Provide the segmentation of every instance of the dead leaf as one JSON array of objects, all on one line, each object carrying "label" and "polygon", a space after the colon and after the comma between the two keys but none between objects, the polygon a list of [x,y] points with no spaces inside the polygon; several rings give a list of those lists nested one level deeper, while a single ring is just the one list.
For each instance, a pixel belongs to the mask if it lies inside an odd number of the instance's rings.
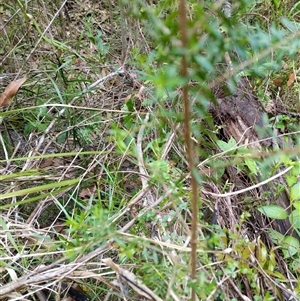
[{"label": "dead leaf", "polygon": [[130,94],[128,95],[127,95],[124,101],[126,103],[131,99],[132,95]]},{"label": "dead leaf", "polygon": [[80,67],[82,63],[82,60],[80,58],[76,58],[75,63],[76,67]]},{"label": "dead leaf", "polygon": [[24,76],[23,78],[13,81],[6,87],[4,92],[0,94],[0,107],[2,107],[8,105],[12,97],[16,95],[19,89],[27,79],[27,76]]},{"label": "dead leaf", "polygon": [[295,73],[293,73],[295,72],[291,73],[288,80],[287,85],[289,87],[294,83],[295,79]]},{"label": "dead leaf", "polygon": [[18,279],[18,277],[16,273],[13,269],[9,268],[6,268],[7,271],[13,281],[17,281]]},{"label": "dead leaf", "polygon": [[45,168],[50,166],[53,165],[53,158],[45,158],[47,159],[43,159],[41,164],[40,167],[41,168]]},{"label": "dead leaf", "polygon": [[273,84],[276,86],[278,86],[278,87],[283,85],[283,79],[281,78],[277,78],[273,80]]},{"label": "dead leaf", "polygon": [[64,161],[63,158],[48,158],[43,160],[40,166],[42,168],[46,168],[51,166],[55,167],[62,166],[64,165]]},{"label": "dead leaf", "polygon": [[142,84],[138,92],[135,96],[137,98],[141,101],[143,100],[143,91],[145,88]]},{"label": "dead leaf", "polygon": [[85,188],[82,189],[79,194],[80,197],[85,199],[89,199],[95,194],[96,190],[96,186],[94,184],[93,186]]}]

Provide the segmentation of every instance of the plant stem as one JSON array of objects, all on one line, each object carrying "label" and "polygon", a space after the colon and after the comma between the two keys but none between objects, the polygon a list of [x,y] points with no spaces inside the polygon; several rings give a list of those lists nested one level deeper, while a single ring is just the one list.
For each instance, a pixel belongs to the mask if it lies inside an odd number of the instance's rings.
[{"label": "plant stem", "polygon": [[[197,204],[198,200],[197,191],[197,182],[194,173],[196,169],[195,158],[195,153],[191,137],[190,120],[190,109],[188,95],[188,80],[182,88],[182,92],[184,111],[184,128],[185,126],[184,136],[187,152],[188,159],[189,169],[191,176],[192,200],[191,198],[192,206],[192,215],[191,238],[191,279],[195,280],[197,276],[196,272],[197,264],[197,224],[198,208]],[[186,53],[188,45],[187,27],[186,6],[185,0],[180,0],[179,7],[180,28],[181,34],[181,39],[183,51],[181,66],[181,70],[180,70],[182,78],[187,79],[188,75],[187,60]],[[195,286],[192,284],[191,299],[192,301],[196,301],[196,293]]]}]

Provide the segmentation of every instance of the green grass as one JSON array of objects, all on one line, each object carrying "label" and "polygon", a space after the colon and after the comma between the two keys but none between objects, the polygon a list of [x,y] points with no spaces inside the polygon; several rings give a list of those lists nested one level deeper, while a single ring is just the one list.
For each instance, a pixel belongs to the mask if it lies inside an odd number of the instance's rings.
[{"label": "green grass", "polygon": [[[268,231],[273,227],[256,209],[267,201],[273,202],[283,188],[292,196],[291,207],[294,211],[299,200],[292,186],[298,181],[297,174],[299,150],[299,116],[288,115],[285,110],[297,112],[299,105],[297,77],[291,86],[286,85],[290,74],[299,69],[297,40],[289,40],[293,33],[279,18],[285,17],[298,27],[297,3],[279,1],[243,3],[234,13],[232,27],[208,1],[203,9],[195,0],[187,1],[190,21],[188,51],[181,48],[177,1],[125,1],[88,1],[84,6],[80,1],[68,2],[63,9],[60,2],[34,1],[28,2],[17,1],[15,6],[2,2],[3,23],[0,41],[1,63],[1,93],[8,83],[27,74],[29,78],[8,106],[0,110],[0,231],[0,299],[25,298],[43,300],[58,298],[58,283],[77,283],[91,300],[140,300],[146,296],[155,300],[189,300],[192,287],[200,300],[236,300],[242,296],[255,300],[286,300],[286,289],[299,298],[299,251],[292,253],[283,236],[273,244]],[[253,149],[223,135],[223,127],[208,114],[212,97],[211,87],[217,82],[228,83],[226,90],[233,92],[240,76],[246,75],[265,106],[271,100],[283,105],[284,110],[270,116],[272,124],[286,138],[290,137],[294,142],[280,149]],[[191,182],[184,138],[181,86],[190,83],[191,136],[195,144],[198,169],[195,173],[199,186],[199,205],[197,253],[197,280],[190,279],[192,209],[191,204]],[[270,187],[264,193],[258,189],[224,198],[216,196],[257,184],[257,173],[262,182],[289,166],[294,166],[293,171],[284,175],[289,185]],[[187,51],[190,78],[182,78],[179,73],[181,55]],[[224,54],[236,49],[239,58],[232,58],[233,71],[224,68]],[[23,287],[10,287],[18,278]],[[218,212],[216,224],[212,224],[215,208]],[[276,79],[282,80],[280,88],[273,83]],[[45,269],[37,273],[33,272],[38,268]]]}]

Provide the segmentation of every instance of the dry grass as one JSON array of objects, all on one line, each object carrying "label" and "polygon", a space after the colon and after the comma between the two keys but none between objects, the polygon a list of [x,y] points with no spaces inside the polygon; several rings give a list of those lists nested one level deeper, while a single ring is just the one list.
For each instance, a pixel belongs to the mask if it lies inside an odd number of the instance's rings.
[{"label": "dry grass", "polygon": [[[26,4],[3,4],[3,17],[1,21],[1,40],[2,66],[1,85],[4,87],[15,78],[28,74],[29,78],[15,99],[1,111],[0,182],[0,300],[52,300],[72,295],[67,286],[77,284],[74,300],[187,300],[190,293],[189,269],[191,212],[188,201],[190,197],[190,182],[181,125],[168,113],[172,110],[179,114],[182,110],[179,93],[161,105],[153,88],[140,79],[135,60],[138,53],[149,54],[152,47],[140,21],[133,19],[117,1],[88,1],[32,1]],[[221,291],[225,300],[250,300],[248,296],[260,296],[262,300],[272,300],[272,295],[285,300],[296,300],[299,296],[299,257],[293,271],[280,251],[271,243],[266,231],[258,227],[267,223],[263,220],[246,219],[253,208],[248,199],[257,200],[262,196],[255,190],[243,195],[221,197],[223,192],[238,184],[243,187],[255,184],[243,173],[238,174],[233,184],[229,175],[225,185],[216,183],[212,176],[217,169],[208,164],[225,155],[208,139],[207,153],[216,153],[208,158],[200,158],[199,173],[205,180],[204,190],[200,192],[202,203],[198,245],[198,294],[200,300],[214,300]],[[215,226],[211,224],[216,208],[219,213]]]}]

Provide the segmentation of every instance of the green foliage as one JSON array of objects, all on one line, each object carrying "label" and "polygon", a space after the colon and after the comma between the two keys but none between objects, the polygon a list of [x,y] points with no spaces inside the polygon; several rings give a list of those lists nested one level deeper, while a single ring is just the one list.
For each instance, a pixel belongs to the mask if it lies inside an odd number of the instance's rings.
[{"label": "green foliage", "polygon": [[[178,0],[156,1],[122,0],[119,7],[107,2],[114,9],[122,8],[122,14],[112,14],[110,28],[125,26],[125,36],[120,32],[108,34],[106,25],[94,23],[91,11],[83,18],[84,26],[79,28],[80,36],[78,40],[50,37],[35,15],[31,20],[26,6],[18,0],[17,6],[20,10],[23,23],[36,35],[33,40],[40,40],[52,50],[41,67],[52,75],[33,76],[31,85],[20,93],[35,101],[30,107],[6,110],[0,116],[4,123],[21,129],[25,135],[41,135],[56,118],[55,130],[50,133],[56,146],[70,145],[73,152],[65,155],[58,150],[54,157],[36,154],[34,159],[67,158],[71,163],[62,171],[62,161],[45,168],[16,171],[8,170],[9,164],[17,162],[21,166],[34,158],[13,158],[3,170],[8,173],[0,176],[1,185],[10,181],[18,184],[21,180],[57,174],[63,178],[47,179],[38,184],[31,180],[33,186],[17,185],[0,196],[0,200],[14,198],[14,202],[0,205],[1,210],[63,194],[55,203],[60,211],[60,218],[66,219],[67,232],[58,235],[59,247],[73,259],[112,242],[112,248],[104,255],[114,257],[124,265],[128,264],[139,278],[165,300],[175,297],[179,300],[188,299],[193,286],[201,300],[212,299],[218,295],[225,300],[228,292],[221,290],[224,275],[234,280],[236,288],[243,292],[245,285],[241,279],[246,279],[253,291],[253,300],[271,300],[275,296],[261,288],[258,278],[263,274],[281,283],[286,279],[278,267],[275,249],[271,249],[258,239],[254,241],[241,235],[251,215],[242,202],[238,204],[241,216],[232,232],[209,224],[215,203],[208,193],[199,203],[205,204],[200,213],[197,264],[199,268],[196,281],[190,279],[189,253],[190,218],[191,214],[189,173],[186,161],[186,151],[183,140],[181,87],[188,82],[191,109],[190,120],[193,140],[198,147],[197,161],[201,168],[194,171],[201,186],[204,181],[221,191],[227,191],[235,185],[224,170],[230,165],[250,182],[258,177],[264,180],[273,175],[284,165],[295,165],[286,178],[290,196],[291,214],[275,204],[260,206],[258,210],[271,219],[289,219],[295,231],[300,231],[299,164],[294,162],[296,154],[270,153],[259,154],[241,145],[232,136],[227,142],[221,136],[222,129],[216,127],[209,113],[211,103],[215,101],[213,88],[221,83],[226,93],[234,93],[239,79],[244,76],[258,82],[281,69],[284,61],[298,53],[300,41],[294,33],[299,29],[299,23],[286,19],[295,15],[299,5],[295,3],[288,12],[284,1],[235,1],[232,18],[228,19],[215,1],[187,0],[188,18],[188,46],[183,49],[180,39],[181,25],[179,21]],[[117,96],[111,83],[102,86],[97,93],[84,89],[92,81],[120,65],[120,54],[127,58],[122,80],[131,87]],[[299,241],[291,236],[284,236],[275,231],[269,231],[271,239],[281,250],[286,259],[292,258],[299,265]],[[269,121],[281,132],[298,130],[298,120],[285,115],[278,115]],[[151,185],[151,194],[162,199],[160,204],[152,208],[145,201],[147,195],[132,205],[135,192],[144,189],[141,179]],[[19,32],[15,30],[7,35],[7,45],[1,45],[1,52],[18,56],[20,47],[5,49]],[[0,224],[14,250],[19,251],[18,241],[11,235],[5,221],[0,218]],[[185,54],[189,68],[187,78],[180,73],[182,54]],[[224,66],[224,57],[228,51],[232,55],[232,71]],[[134,224],[126,235],[116,232],[133,219]],[[81,188],[91,189],[96,187],[88,196],[88,200],[82,200],[79,192]],[[101,137],[101,143],[89,154],[81,152],[81,147],[93,147]],[[280,186],[274,191],[265,192],[276,196],[286,187]],[[270,22],[266,27],[264,15],[264,9],[268,14]],[[112,104],[100,95],[112,95]],[[129,164],[128,171],[122,166],[125,161]],[[16,9],[5,4],[15,15]],[[141,142],[137,139],[145,128]],[[299,266],[294,265],[295,274],[299,272]],[[146,111],[151,113],[146,123]],[[126,186],[129,182],[131,189],[128,193]],[[257,265],[249,259],[256,257]],[[143,87],[143,94],[135,91]],[[58,112],[64,108],[64,113],[58,116]],[[229,210],[218,200],[224,210]],[[113,37],[118,43],[111,44]],[[202,167],[208,168],[200,174]],[[141,168],[145,169],[145,174],[141,174]]]},{"label": "green foliage", "polygon": [[115,231],[113,225],[109,222],[108,213],[100,204],[94,204],[90,209],[83,211],[75,212],[73,216],[67,216],[67,224],[69,227],[69,234],[70,238],[68,241],[68,247],[70,256],[73,258],[78,255],[78,251],[83,254],[92,250],[97,247],[104,246],[107,242],[107,241],[115,236]]},{"label": "green foliage", "polygon": [[[61,187],[66,187],[72,186],[78,183],[80,179],[68,179],[70,180],[66,180],[58,182],[54,182],[47,184],[32,187],[11,192],[9,192],[5,193],[0,196],[0,200],[4,200],[13,197],[22,196],[31,194],[35,194],[43,192],[44,190],[48,190],[52,189],[53,193],[54,192],[53,188],[54,189],[58,188],[57,192],[61,190]],[[24,199],[20,201],[10,204],[2,205],[1,204],[0,209],[3,209],[16,206],[17,205],[29,203],[35,200],[38,200],[47,196],[49,195],[47,193],[43,194],[44,193],[37,195],[36,197]],[[4,176],[1,178],[3,179],[6,177]],[[17,175],[13,175],[14,177]]]},{"label": "green foliage", "polygon": [[278,205],[266,205],[268,206],[263,206],[258,208],[259,211],[265,215],[271,218],[276,219],[280,219],[278,220],[285,219],[286,219],[288,215],[287,214],[285,210],[285,209]]},{"label": "green foliage", "polygon": [[299,201],[300,199],[300,182],[298,182],[296,183],[291,186],[290,193],[290,197],[291,201],[293,204],[293,206],[295,201]]},{"label": "green foliage", "polygon": [[289,131],[294,132],[292,131],[297,131],[298,127],[298,122],[296,118],[293,118],[287,115],[277,115],[275,119],[275,117],[270,118],[270,121],[275,123],[275,127],[281,131],[284,132]]},{"label": "green foliage", "polygon": [[[294,166],[286,177],[290,192],[290,201],[293,207],[293,209],[289,215],[287,213],[285,209],[280,206],[276,205],[268,205],[259,207],[258,210],[263,214],[273,219],[284,219],[288,218],[295,232],[300,233],[300,208],[299,201],[300,197],[299,168],[300,164],[298,162],[293,164]],[[298,239],[288,235],[284,236],[276,231],[272,230],[268,230],[274,243],[281,246],[284,254],[284,257],[287,258],[297,255],[299,258],[299,251],[300,245]]]},{"label": "green foliage", "polygon": [[103,37],[102,39],[103,34],[101,30],[97,30],[94,34],[92,27],[91,21],[88,19],[84,22],[85,26],[85,29],[84,34],[87,34],[87,37],[96,48],[98,52],[99,58],[104,59],[105,55],[107,55],[107,54],[109,50],[109,45],[103,41]]},{"label": "green foliage", "polygon": [[236,143],[235,139],[234,139],[231,137],[228,142],[225,142],[220,140],[216,141],[217,144],[220,149],[225,152],[229,154],[231,153],[229,151],[235,148],[237,144]]}]

